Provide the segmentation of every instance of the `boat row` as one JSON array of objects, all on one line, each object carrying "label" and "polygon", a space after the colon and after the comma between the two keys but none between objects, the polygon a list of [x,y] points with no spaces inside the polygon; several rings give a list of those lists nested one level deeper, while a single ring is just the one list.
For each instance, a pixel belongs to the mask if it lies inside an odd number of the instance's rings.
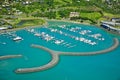
[{"label": "boat row", "polygon": [[77,33],[81,35],[85,35],[92,38],[99,40],[106,40],[101,36],[103,35],[99,33],[93,34],[88,34],[93,32],[90,30],[82,30],[82,28],[77,26],[75,27],[68,28],[64,25],[61,25],[57,27],[73,32]]},{"label": "boat row", "polygon": [[77,41],[83,42],[89,44],[94,45],[98,44],[97,43],[93,41],[83,37],[80,37],[69,34],[57,29],[50,28],[48,29],[52,32],[55,32],[65,36],[67,36]]},{"label": "boat row", "polygon": [[[20,41],[24,39],[16,34],[15,34],[14,30],[13,32],[9,32],[3,33],[1,35],[11,39],[14,41]],[[4,42],[3,44],[5,44]]]},{"label": "boat row", "polygon": [[[34,29],[29,29],[26,31],[28,31],[34,34],[34,36],[36,36],[40,38],[45,41],[49,42],[49,40],[52,44],[53,43],[57,45],[61,45],[65,47],[70,48],[74,47],[76,46],[71,44],[73,43],[67,42],[65,40],[61,39],[57,39],[56,37],[46,33],[46,32],[41,31],[43,32],[41,32]],[[57,31],[55,30],[56,31],[51,31],[53,32]]]}]

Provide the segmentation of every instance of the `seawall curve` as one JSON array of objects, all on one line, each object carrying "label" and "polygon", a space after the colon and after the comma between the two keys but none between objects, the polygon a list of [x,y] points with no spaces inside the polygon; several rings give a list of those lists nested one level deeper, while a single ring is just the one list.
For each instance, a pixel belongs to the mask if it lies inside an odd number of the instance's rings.
[{"label": "seawall curve", "polygon": [[114,44],[110,47],[106,49],[98,51],[90,52],[59,52],[59,54],[66,55],[80,56],[96,55],[101,54],[102,54],[113,51],[115,49],[119,46],[119,40],[116,38],[113,39]]},{"label": "seawall curve", "polygon": [[36,72],[45,70],[50,68],[54,66],[58,63],[59,59],[59,55],[55,53],[51,50],[47,48],[45,48],[43,49],[42,47],[38,46],[30,45],[35,48],[39,48],[49,52],[52,56],[52,60],[47,64],[42,66],[31,68],[20,68],[14,71],[17,73],[25,73]]},{"label": "seawall curve", "polygon": [[21,57],[23,56],[19,54],[20,55],[8,55],[0,56],[0,60],[8,59]]},{"label": "seawall curve", "polygon": [[59,59],[59,55],[64,55],[79,56],[83,56],[94,55],[106,53],[111,51],[115,49],[119,46],[119,40],[116,38],[112,39],[114,40],[114,44],[110,47],[104,50],[92,52],[67,52],[55,51],[42,46],[33,44],[31,45],[32,47],[42,49],[48,52],[52,55],[52,60],[47,64],[39,67],[29,68],[20,68],[14,71],[17,73],[27,73],[31,72],[42,71],[50,68],[54,66],[58,63]]}]

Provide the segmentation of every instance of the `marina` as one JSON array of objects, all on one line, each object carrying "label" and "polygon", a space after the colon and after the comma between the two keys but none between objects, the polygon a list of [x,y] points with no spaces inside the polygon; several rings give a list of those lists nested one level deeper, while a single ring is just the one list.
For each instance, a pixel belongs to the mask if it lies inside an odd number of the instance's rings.
[{"label": "marina", "polygon": [[[17,80],[22,80],[23,78],[27,80],[37,80],[36,77],[40,78],[44,80],[52,80],[59,78],[58,80],[61,80],[60,74],[61,76],[62,74],[62,80],[66,77],[67,76],[66,80],[67,79],[71,79],[71,77],[75,77],[79,79],[81,79],[81,77],[86,75],[89,79],[90,77],[85,74],[93,72],[93,74],[89,76],[95,75],[99,76],[110,75],[113,73],[117,75],[119,70],[118,71],[119,67],[114,65],[119,65],[119,37],[113,36],[112,36],[101,29],[94,26],[83,25],[70,23],[60,22],[59,22],[52,24],[52,22],[49,22],[49,24],[45,26],[42,26],[34,28],[33,27],[22,29],[24,30],[12,31],[8,32],[0,33],[0,51],[1,56],[6,56],[6,58],[4,57],[5,58],[2,57],[0,61],[0,73],[3,78],[4,80],[8,80],[9,77],[13,77],[9,80]],[[12,57],[12,55],[21,55],[23,56],[16,57]],[[115,67],[112,72],[111,71],[111,66]],[[52,73],[56,74],[56,77],[51,77],[50,79],[50,76],[54,76]],[[74,75],[75,73],[80,75],[78,76]],[[1,74],[5,74],[9,74],[5,76]],[[107,72],[106,70],[106,66],[108,70]],[[15,54],[10,54],[12,53],[17,53]],[[44,78],[49,77],[49,79]],[[15,39],[17,40],[12,40]],[[20,53],[22,54],[17,54]],[[42,76],[44,75],[45,77]],[[76,78],[72,79],[73,80]]]},{"label": "marina", "polygon": [[[12,32],[6,32],[2,34],[1,35],[14,41],[19,41],[23,40],[22,37],[16,35],[14,31]],[[6,44],[4,41],[2,44]]]},{"label": "marina", "polygon": [[0,80],[120,80],[120,0],[0,0]]}]

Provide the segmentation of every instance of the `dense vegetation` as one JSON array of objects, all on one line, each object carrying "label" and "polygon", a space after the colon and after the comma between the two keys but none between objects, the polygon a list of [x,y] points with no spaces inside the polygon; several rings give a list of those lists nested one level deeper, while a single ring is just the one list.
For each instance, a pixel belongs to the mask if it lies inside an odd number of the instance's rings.
[{"label": "dense vegetation", "polygon": [[[31,0],[28,0],[27,4],[26,2],[25,4],[26,0],[17,0],[19,2],[15,2],[16,0],[9,0],[9,3],[11,3],[10,7],[5,8],[4,7],[0,13],[1,14],[6,14],[10,13],[11,14],[15,14],[17,11],[17,9],[20,13],[20,11],[28,17],[32,16],[37,17],[45,17],[51,19],[68,19],[72,17],[68,16],[70,15],[70,12],[77,12],[79,13],[79,17],[73,17],[71,18],[75,20],[77,19],[78,20],[80,19],[85,20],[89,20],[94,23],[95,23],[100,20],[107,16],[108,17],[112,17],[110,16],[104,15],[107,13],[114,15],[116,15],[118,14],[117,18],[118,16],[119,18],[120,6],[120,0],[33,0],[35,1]],[[5,4],[4,1],[5,0],[1,0],[0,2],[1,4]],[[114,17],[116,16],[111,16]]]},{"label": "dense vegetation", "polygon": [[43,25],[41,24],[45,23],[45,21],[41,19],[31,19],[27,20],[20,20],[19,23],[17,23],[16,27],[23,27],[32,26]]}]

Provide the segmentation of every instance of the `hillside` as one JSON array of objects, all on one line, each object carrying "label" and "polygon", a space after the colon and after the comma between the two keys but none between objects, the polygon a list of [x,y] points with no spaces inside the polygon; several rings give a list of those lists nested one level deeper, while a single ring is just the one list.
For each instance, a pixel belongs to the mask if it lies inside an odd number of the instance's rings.
[{"label": "hillside", "polygon": [[[11,0],[8,1],[10,2],[4,2],[4,0],[1,0],[0,3],[2,8],[0,14],[4,15],[9,14],[19,15],[21,17],[26,17],[23,15],[26,15],[28,17],[32,16],[35,17],[45,17],[51,19],[66,19],[77,20],[81,22],[88,20],[91,22],[89,23],[96,23],[100,21],[100,20],[104,20],[109,19],[113,17],[120,17],[120,13],[119,15],[120,9],[120,0],[89,0],[22,0],[24,1],[18,0],[14,0],[14,2]],[[74,16],[70,17],[71,12],[77,12],[77,14],[73,15]],[[3,6],[3,5],[8,5],[4,7]],[[21,12],[22,14],[19,13]],[[76,16],[77,15],[77,18]]]}]

